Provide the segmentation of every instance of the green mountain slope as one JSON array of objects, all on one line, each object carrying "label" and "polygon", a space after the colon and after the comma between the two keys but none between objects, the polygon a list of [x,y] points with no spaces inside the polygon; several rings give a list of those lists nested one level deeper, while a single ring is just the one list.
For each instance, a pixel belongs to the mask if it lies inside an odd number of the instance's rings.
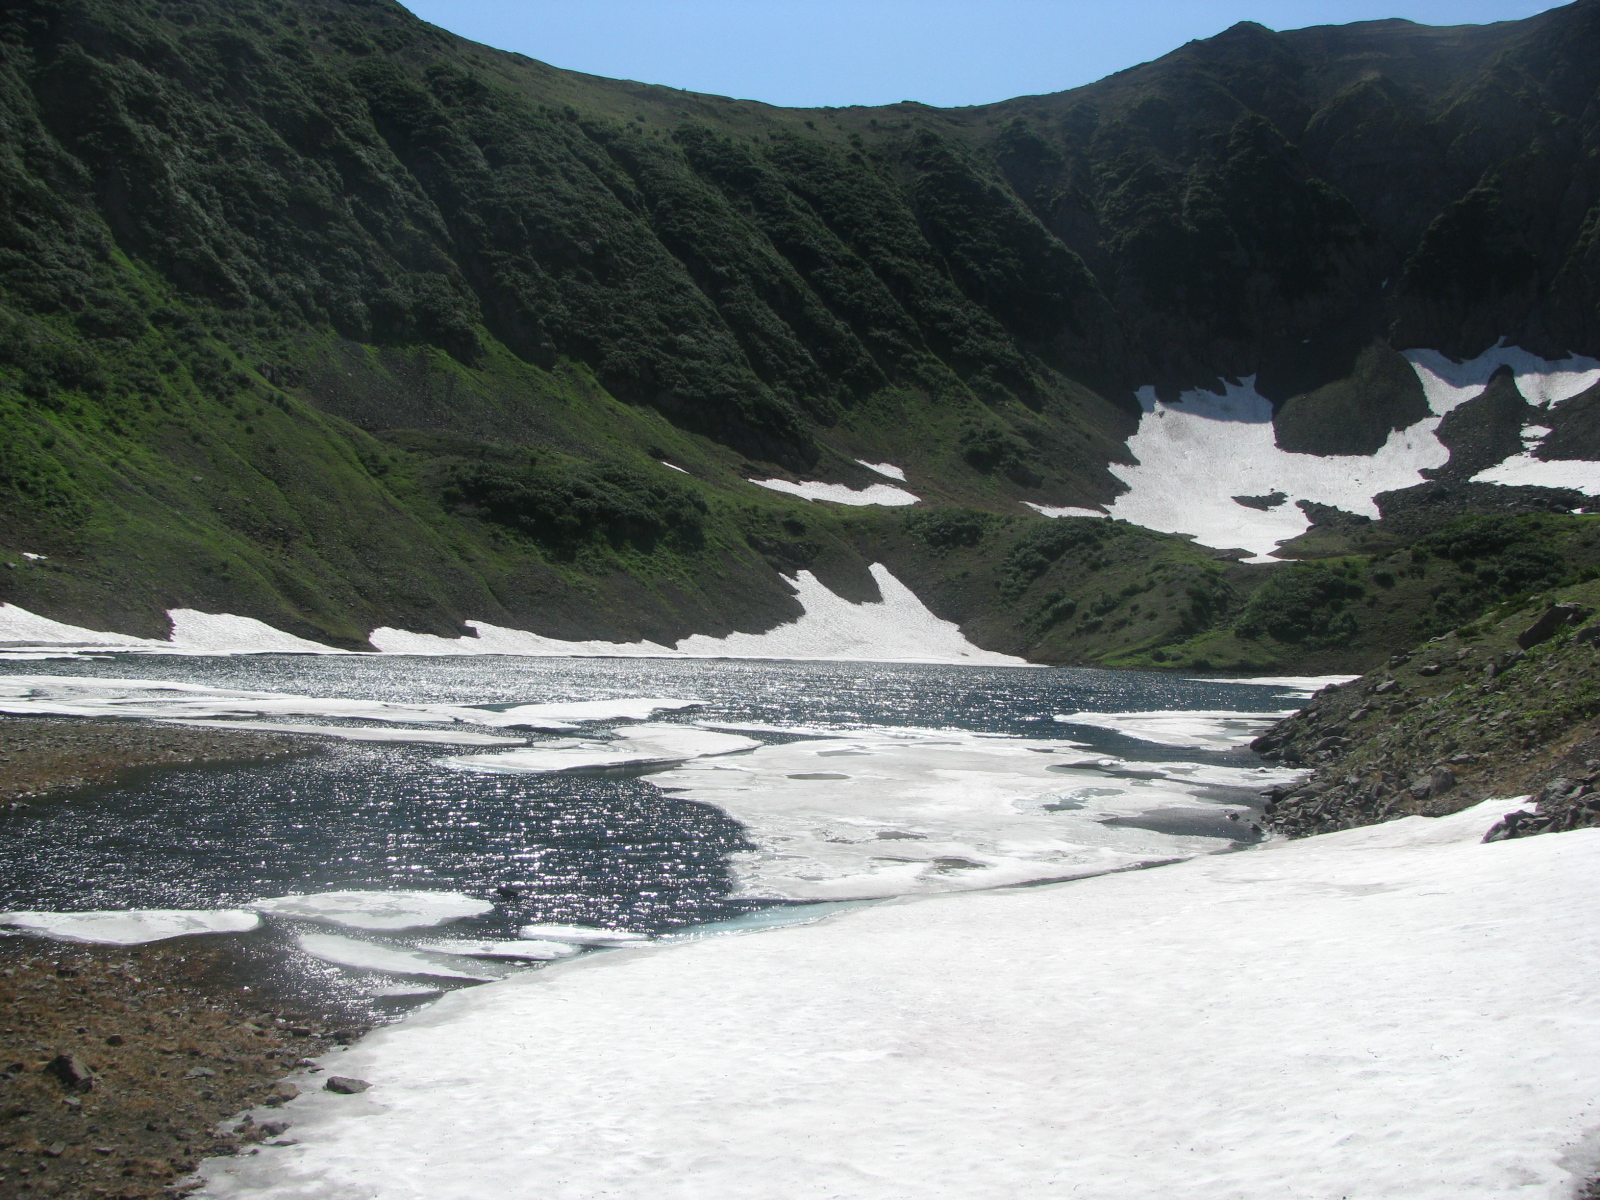
[{"label": "green mountain slope", "polygon": [[[383,0],[18,0],[0,11],[0,506],[0,600],[95,627],[158,635],[172,606],[238,612],[318,640],[356,646],[379,624],[454,635],[469,618],[565,637],[652,638],[763,629],[798,612],[781,575],[807,568],[852,600],[876,596],[866,564],[881,560],[983,645],[1050,661],[1260,665],[1306,659],[1305,641],[1235,637],[1237,620],[1275,568],[1243,567],[1182,539],[1100,522],[1045,523],[1018,504],[1089,505],[1112,499],[1144,383],[1170,390],[1253,373],[1279,406],[1279,444],[1311,453],[1368,452],[1420,402],[1394,349],[1422,344],[1466,355],[1506,335],[1539,352],[1600,351],[1589,274],[1600,183],[1590,163],[1600,6],[1588,1],[1521,23],[1442,31],[1393,22],[1277,34],[1248,25],[1076,92],[947,113],[915,105],[802,112],[578,75],[459,40]],[[905,467],[916,511],[812,505],[748,485],[750,477],[882,483],[856,459]],[[1402,615],[1374,626],[1361,609],[1318,654],[1352,661],[1413,630]]]}]

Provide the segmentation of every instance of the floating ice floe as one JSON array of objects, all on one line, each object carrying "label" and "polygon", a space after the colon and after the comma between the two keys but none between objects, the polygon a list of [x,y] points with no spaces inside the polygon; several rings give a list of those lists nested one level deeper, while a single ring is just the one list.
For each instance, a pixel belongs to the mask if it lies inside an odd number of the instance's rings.
[{"label": "floating ice floe", "polygon": [[236,909],[215,910],[123,910],[76,912],[17,911],[0,913],[0,926],[62,941],[114,945],[134,945],[189,935],[248,932],[258,927],[262,921],[255,913]]},{"label": "floating ice floe", "polygon": [[269,915],[307,920],[369,930],[396,930],[433,926],[490,912],[494,907],[491,902],[454,892],[346,890],[258,899],[248,906],[251,910]]},{"label": "floating ice floe", "polygon": [[1101,510],[1071,506],[1061,507],[1047,506],[1023,501],[1024,506],[1043,516],[1050,518],[1077,517],[1105,519],[1108,514]]},{"label": "floating ice floe", "polygon": [[478,982],[487,982],[502,976],[483,970],[462,969],[468,960],[454,959],[454,964],[424,954],[331,934],[305,934],[296,939],[300,949],[315,958],[342,967],[394,975],[430,977]]},{"label": "floating ice floe", "polygon": [[651,940],[645,935],[628,931],[595,927],[552,924],[535,924],[522,927],[519,931],[519,938],[536,943],[543,941],[565,943],[574,946],[604,947],[641,944]]},{"label": "floating ice floe", "polygon": [[1280,768],[1238,768],[1185,763],[1137,764],[1085,754],[1076,743],[914,730],[875,730],[848,737],[767,746],[736,759],[695,760],[651,780],[673,795],[717,806],[743,824],[760,850],[733,856],[740,895],[809,900],[864,899],[918,893],[961,891],[1090,875],[1214,851],[1249,826],[1227,822],[1226,813],[1263,786],[1298,779],[1300,773]]},{"label": "floating ice floe", "polygon": [[845,485],[814,481],[792,482],[779,479],[759,480],[751,479],[750,483],[764,488],[789,494],[812,501],[823,501],[852,506],[904,506],[919,503],[919,497],[901,488],[886,484],[874,484],[862,489],[853,489]]},{"label": "floating ice floe", "polygon": [[1324,688],[1339,686],[1359,679],[1359,675],[1328,675],[1311,677],[1290,676],[1236,677],[1190,677],[1190,681],[1195,682],[1277,687],[1308,696]]},{"label": "floating ice floe", "polygon": [[888,463],[873,463],[857,459],[857,463],[887,478],[891,478],[901,482],[906,482],[906,474],[902,468]]},{"label": "floating ice floe", "polygon": [[390,1001],[417,1000],[444,995],[444,990],[437,987],[410,985],[390,985],[370,989],[365,994],[373,999]]},{"label": "floating ice floe", "polygon": [[1593,1174],[1594,1080],[1599,1077],[1600,829],[1479,844],[1507,803],[1494,800],[1450,818],[1417,818],[1070,884],[865,907],[813,924],[611,959],[601,970],[555,969],[445,996],[424,1020],[378,1030],[340,1057],[340,1070],[375,1082],[385,1103],[357,1114],[321,1094],[298,1099],[293,1154],[212,1158],[202,1168],[209,1195],[230,1200],[324,1200],[352,1196],[751,1197],[812,1200],[819,1196],[983,1200],[1071,1195],[1097,1200],[1176,1195],[1195,1200],[1304,1196],[1399,1200],[1568,1200]]},{"label": "floating ice floe", "polygon": [[578,952],[579,946],[556,940],[487,940],[439,939],[414,943],[414,949],[426,952],[480,958],[538,961],[548,961],[568,956]]},{"label": "floating ice floe", "polygon": [[[497,712],[482,713],[483,722],[506,726],[537,722],[587,722],[609,720],[643,721],[659,712],[680,711],[704,706],[704,701],[690,699],[640,698],[559,702],[520,705]],[[549,726],[542,724],[536,727],[545,728]]]},{"label": "floating ice floe", "polygon": [[762,743],[744,736],[677,725],[645,725],[617,731],[615,742],[567,740],[534,744],[524,749],[487,754],[458,756],[443,761],[455,769],[511,774],[539,774],[581,772],[667,765],[705,756],[723,755],[758,747]]},{"label": "floating ice floe", "polygon": [[1211,710],[1118,712],[1078,712],[1054,715],[1055,722],[1102,728],[1155,744],[1174,747],[1224,750],[1245,746],[1270,725],[1292,714],[1294,710],[1266,713]]}]

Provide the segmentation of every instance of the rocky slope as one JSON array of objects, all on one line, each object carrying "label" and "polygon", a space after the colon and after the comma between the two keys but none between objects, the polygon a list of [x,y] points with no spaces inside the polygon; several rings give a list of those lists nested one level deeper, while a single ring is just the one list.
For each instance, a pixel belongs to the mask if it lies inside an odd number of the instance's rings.
[{"label": "rocky slope", "polygon": [[1535,796],[1536,816],[1508,818],[1498,837],[1600,825],[1600,684],[1596,680],[1596,660],[1600,653],[1600,623],[1592,619],[1600,599],[1600,586],[1589,584],[1502,605],[1470,624],[1389,659],[1386,667],[1344,686],[1323,689],[1306,708],[1260,737],[1252,747],[1285,763],[1315,767],[1312,777],[1295,789],[1270,795],[1269,818],[1275,829],[1296,836],[1352,827],[1412,814],[1437,815],[1456,812],[1490,797]]},{"label": "rocky slope", "polygon": [[[1361,602],[1335,632],[1280,638],[1245,610],[1282,568],[1251,568],[1167,534],[1058,532],[1020,505],[1097,507],[1118,497],[1145,386],[1165,397],[1254,375],[1283,451],[1369,455],[1430,412],[1419,375],[1398,351],[1419,347],[1468,358],[1504,339],[1549,359],[1600,352],[1595,300],[1600,3],[1588,0],[1524,21],[1440,30],[1393,21],[1275,33],[1249,23],[1083,89],[974,108],[786,109],[568,73],[446,35],[386,0],[17,1],[0,12],[0,550],[0,600],[92,627],[161,636],[169,607],[238,612],[328,643],[358,647],[378,624],[455,636],[469,618],[570,638],[655,639],[766,628],[797,613],[783,575],[808,568],[848,599],[874,598],[868,562],[884,561],[984,645],[1048,661],[1237,666],[1330,659],[1353,664],[1463,612],[1369,619]],[[1451,506],[1378,530],[1387,553],[1473,514],[1572,512],[1583,494],[1471,483],[1472,474],[1520,452],[1529,423],[1544,421],[1543,458],[1600,456],[1585,416],[1599,392],[1542,407],[1508,376],[1440,427]],[[903,468],[917,512],[816,505],[750,486],[750,478],[884,484],[861,460]],[[1308,559],[1365,536],[1334,512],[1313,529]],[[1469,605],[1563,582],[1554,569],[1467,596]],[[1562,545],[1581,536],[1556,515],[1545,528]],[[1357,547],[1355,572],[1393,572]]]}]

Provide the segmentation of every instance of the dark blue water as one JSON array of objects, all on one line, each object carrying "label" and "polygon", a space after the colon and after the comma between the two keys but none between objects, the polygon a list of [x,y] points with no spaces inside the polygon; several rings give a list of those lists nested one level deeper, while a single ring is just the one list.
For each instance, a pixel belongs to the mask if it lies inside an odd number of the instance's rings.
[{"label": "dark blue water", "polygon": [[[577,922],[660,932],[739,915],[757,902],[730,899],[726,855],[748,847],[742,828],[714,807],[672,799],[643,778],[486,775],[447,769],[439,760],[460,750],[450,747],[335,743],[308,758],[234,768],[147,772],[128,782],[0,815],[0,909],[206,908],[238,905],[262,896],[346,888],[455,890],[488,897],[498,885],[514,884],[525,894],[485,917],[452,925],[451,934],[504,937],[531,921]],[[3,673],[157,679],[327,697],[495,705],[627,697],[697,698],[706,706],[668,719],[830,727],[915,726],[1089,741],[1105,751],[1150,760],[1219,756],[1154,747],[1107,732],[1053,723],[1053,712],[1228,708],[1264,712],[1295,706],[1278,687],[1245,687],[1126,672],[907,665],[653,660],[338,658],[261,656],[248,658],[121,658],[109,661],[0,664]]]}]

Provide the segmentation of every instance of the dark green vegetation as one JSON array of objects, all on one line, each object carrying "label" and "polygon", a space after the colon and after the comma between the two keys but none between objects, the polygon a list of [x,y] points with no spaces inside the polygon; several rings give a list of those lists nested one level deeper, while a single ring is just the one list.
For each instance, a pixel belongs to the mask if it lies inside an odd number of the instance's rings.
[{"label": "dark green vegetation", "polygon": [[1588,583],[1500,604],[1470,625],[1390,659],[1387,667],[1343,687],[1325,689],[1300,713],[1272,729],[1256,745],[1273,757],[1318,768],[1313,776],[1293,790],[1275,797],[1271,820],[1281,830],[1296,835],[1324,832],[1412,814],[1437,815],[1458,811],[1487,798],[1537,794],[1542,821],[1522,832],[1600,825],[1600,738],[1595,723],[1600,714],[1600,623],[1591,621],[1600,597],[1600,584]]},{"label": "dark green vegetation", "polygon": [[[1540,354],[1600,353],[1595,311],[1600,181],[1589,154],[1600,65],[1600,5],[1590,0],[1521,23],[1437,31],[1396,21],[1277,34],[1250,24],[1077,91],[949,112],[914,105],[805,112],[576,75],[450,37],[382,0],[16,0],[0,9],[0,547],[0,599],[76,623],[161,635],[171,606],[246,613],[303,636],[355,646],[378,624],[456,635],[469,617],[562,637],[653,638],[767,628],[796,609],[778,574],[807,568],[852,600],[876,594],[865,566],[880,560],[981,644],[1046,660],[1192,668],[1352,663],[1587,563],[1586,521],[1548,516],[1518,544],[1458,555],[1416,542],[1477,507],[1379,531],[1384,545],[1310,546],[1311,568],[1248,568],[1177,539],[1113,523],[1036,519],[1017,502],[1080,506],[1110,500],[1143,383],[1168,391],[1253,373],[1279,407],[1279,441],[1301,452],[1365,452],[1420,415],[1420,391],[1396,347],[1475,353],[1503,336]],[[878,482],[856,459],[900,464],[925,504],[914,512],[813,506],[749,486],[748,477]],[[1527,406],[1507,381],[1446,433],[1456,477],[1502,445]],[[1593,453],[1577,400],[1549,443],[1561,453]]]}]

